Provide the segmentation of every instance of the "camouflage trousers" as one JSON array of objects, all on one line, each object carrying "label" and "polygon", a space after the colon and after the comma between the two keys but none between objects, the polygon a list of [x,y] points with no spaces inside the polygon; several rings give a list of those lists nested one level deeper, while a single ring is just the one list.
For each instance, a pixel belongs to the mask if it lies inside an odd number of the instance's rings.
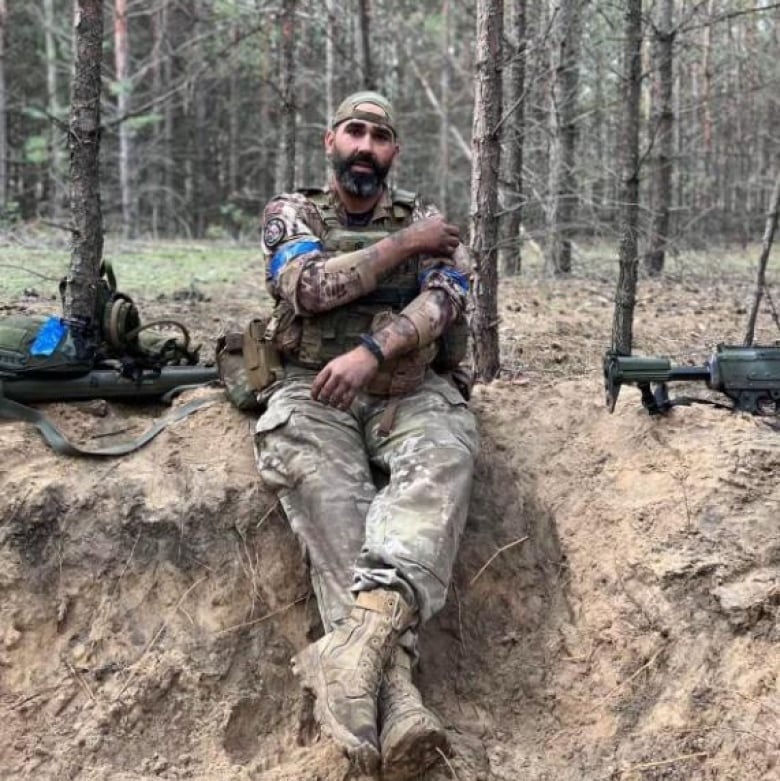
[{"label": "camouflage trousers", "polygon": [[[255,445],[259,474],[266,487],[278,494],[289,523],[307,553],[312,583],[326,632],[346,618],[355,602],[352,592],[380,587],[398,588],[417,608],[422,623],[443,607],[468,507],[478,437],[475,420],[459,392],[444,379],[429,370],[421,387],[414,393],[392,399],[361,393],[346,412],[310,399],[310,388],[316,372],[295,368],[272,394],[256,428]],[[391,430],[385,435],[379,426],[388,404],[397,404]]]}]

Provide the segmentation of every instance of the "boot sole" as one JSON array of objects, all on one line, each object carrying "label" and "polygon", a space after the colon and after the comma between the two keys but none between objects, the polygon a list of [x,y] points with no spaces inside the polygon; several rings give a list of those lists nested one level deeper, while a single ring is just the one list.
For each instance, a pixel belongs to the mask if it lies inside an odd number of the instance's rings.
[{"label": "boot sole", "polygon": [[421,729],[411,730],[386,751],[384,747],[386,742],[382,740],[382,781],[405,781],[418,775],[442,759],[442,754],[446,757],[453,755],[448,737],[441,726],[430,724]]},{"label": "boot sole", "polygon": [[327,687],[320,661],[318,643],[309,646],[292,658],[292,671],[299,680],[303,688],[310,692],[314,698],[314,717],[321,727],[330,737],[344,748],[351,763],[362,774],[374,774],[379,768],[381,760],[379,752],[372,744],[361,741],[337,720],[327,704],[326,697]]}]

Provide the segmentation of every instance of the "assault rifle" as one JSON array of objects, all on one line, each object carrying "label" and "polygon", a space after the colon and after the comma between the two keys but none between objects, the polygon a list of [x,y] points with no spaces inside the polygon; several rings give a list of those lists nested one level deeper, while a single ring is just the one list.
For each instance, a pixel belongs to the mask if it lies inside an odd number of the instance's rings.
[{"label": "assault rifle", "polygon": [[[651,415],[663,414],[673,406],[697,402],[714,404],[755,414],[780,413],[780,346],[746,347],[721,345],[702,366],[673,366],[669,359],[654,357],[624,356],[608,350],[603,363],[607,408],[613,412],[622,384],[635,384],[641,392],[643,405]],[[687,397],[669,398],[667,382],[704,382],[709,389],[726,395],[731,401],[732,405],[724,405],[704,399]]]}]

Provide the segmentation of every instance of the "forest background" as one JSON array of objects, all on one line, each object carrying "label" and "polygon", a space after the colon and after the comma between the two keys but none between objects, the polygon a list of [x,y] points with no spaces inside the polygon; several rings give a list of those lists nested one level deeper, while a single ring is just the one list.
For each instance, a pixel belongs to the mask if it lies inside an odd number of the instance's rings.
[{"label": "forest background", "polygon": [[[403,154],[395,176],[402,187],[421,191],[464,227],[469,218],[477,15],[494,12],[499,3],[391,0],[117,0],[105,3],[101,154],[101,189],[105,230],[126,236],[253,239],[261,206],[275,193],[296,186],[320,185],[327,175],[320,140],[334,105],[349,91],[365,86],[380,89],[396,103]],[[519,270],[522,235],[544,245],[549,270],[568,273],[580,241],[618,242],[626,175],[621,163],[626,125],[638,122],[639,249],[651,274],[662,270],[665,253],[726,242],[744,244],[761,236],[780,156],[780,3],[735,0],[658,0],[642,3],[505,0],[500,64],[504,97],[497,125],[488,130],[502,142],[500,179],[501,267],[505,273]],[[67,228],[68,190],[67,124],[74,53],[73,0],[0,1],[3,46],[0,58],[0,219],[5,229],[24,223]],[[626,9],[641,9],[641,69],[635,118],[625,116]]]}]

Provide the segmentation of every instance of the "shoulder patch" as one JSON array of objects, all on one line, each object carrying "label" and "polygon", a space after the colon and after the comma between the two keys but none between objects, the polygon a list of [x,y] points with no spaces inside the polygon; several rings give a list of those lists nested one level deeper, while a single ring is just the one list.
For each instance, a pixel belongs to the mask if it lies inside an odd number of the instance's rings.
[{"label": "shoulder patch", "polygon": [[286,234],[286,229],[284,221],[279,218],[274,217],[267,220],[264,227],[263,234],[263,240],[267,247],[271,249],[278,245],[284,238]]}]

